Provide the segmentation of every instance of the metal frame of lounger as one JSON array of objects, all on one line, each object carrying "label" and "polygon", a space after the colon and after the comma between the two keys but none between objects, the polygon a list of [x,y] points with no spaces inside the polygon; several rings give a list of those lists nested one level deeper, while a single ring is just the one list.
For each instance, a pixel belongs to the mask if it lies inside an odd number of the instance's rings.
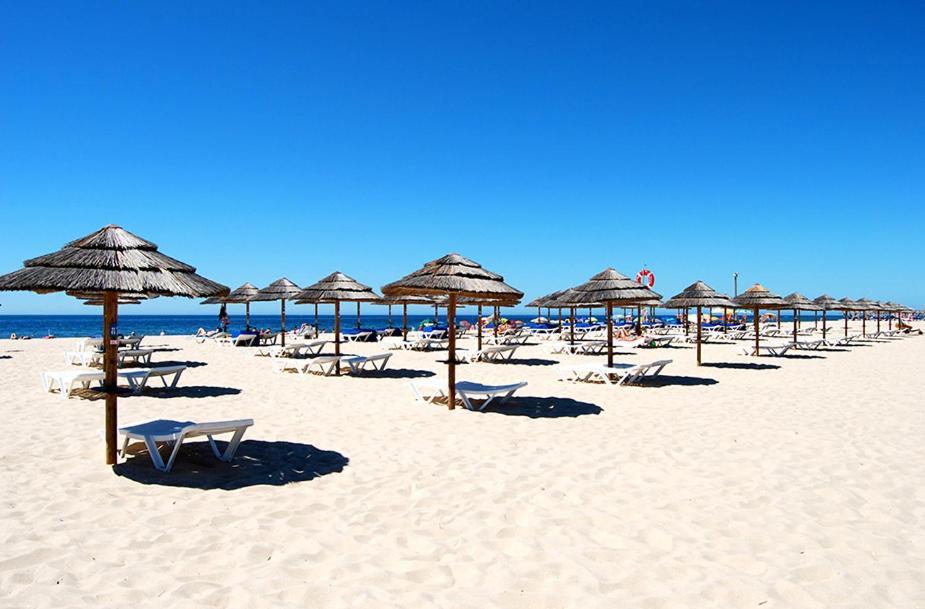
[{"label": "metal frame of lounger", "polygon": [[[175,388],[187,366],[183,365],[176,365],[172,366],[165,366],[119,371],[117,376],[126,379],[134,394],[140,394],[144,389],[151,378],[160,378],[165,388]],[[168,385],[167,376],[173,376],[172,380]]]},{"label": "metal frame of lounger", "polygon": [[384,370],[393,354],[391,353],[384,353],[368,356],[363,356],[359,355],[353,356],[345,356],[341,358],[341,363],[347,363],[350,369],[350,372],[354,374],[361,373],[365,371],[375,371],[380,371]]},{"label": "metal frame of lounger", "polygon": [[[252,419],[198,423],[160,419],[120,428],[119,433],[125,436],[121,452],[124,459],[130,439],[143,440],[155,469],[167,473],[171,470],[183,441],[193,437],[206,436],[214,456],[222,462],[231,462],[247,428],[255,424]],[[220,452],[212,436],[223,433],[234,433],[224,453]],[[174,444],[166,465],[157,448],[159,443]]]},{"label": "metal frame of lounger", "polygon": [[355,334],[341,334],[342,338],[347,342],[367,342],[370,337],[374,335],[374,333],[370,331],[363,331]]}]

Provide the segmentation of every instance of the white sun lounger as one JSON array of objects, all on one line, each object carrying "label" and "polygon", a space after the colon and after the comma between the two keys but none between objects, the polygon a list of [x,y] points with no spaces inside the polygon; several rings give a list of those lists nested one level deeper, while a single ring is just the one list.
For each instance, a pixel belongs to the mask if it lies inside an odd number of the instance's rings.
[{"label": "white sun lounger", "polygon": [[759,354],[768,356],[781,357],[785,355],[792,347],[792,343],[785,343],[783,344],[761,344],[757,351],[754,345],[742,347],[741,351],[743,355],[750,356],[755,356]]},{"label": "white sun lounger", "polygon": [[[164,387],[175,388],[187,367],[184,365],[174,365],[172,366],[163,366],[148,368],[142,368],[119,371],[118,376],[125,379],[135,394],[140,394],[144,389],[151,378],[159,378],[162,382]],[[168,383],[168,376],[171,380]]]},{"label": "white sun lounger", "polygon": [[341,358],[341,366],[345,363],[349,366],[351,373],[359,373],[370,370],[375,371],[380,371],[385,369],[392,355],[391,352],[367,356],[358,355],[350,356],[345,356]]},{"label": "white sun lounger", "polygon": [[[224,462],[231,462],[247,428],[255,424],[252,419],[199,423],[159,419],[120,428],[118,432],[125,437],[121,451],[124,458],[130,439],[143,440],[154,466],[158,471],[167,472],[171,470],[181,445],[185,439],[200,436],[206,436],[215,457]],[[220,452],[212,436],[231,432],[233,435],[224,453]],[[157,447],[158,443],[173,444],[173,449],[165,465]]]},{"label": "white sun lounger", "polygon": [[635,346],[638,348],[661,348],[670,346],[675,341],[676,337],[664,335],[662,336],[644,336]]},{"label": "white sun lounger", "polygon": [[329,341],[325,340],[317,340],[303,343],[292,343],[285,346],[271,345],[258,347],[254,353],[255,356],[293,358],[300,357],[304,355],[318,355]]},{"label": "white sun lounger", "polygon": [[373,332],[369,331],[364,331],[353,334],[341,334],[342,338],[345,342],[364,342],[368,341],[371,336],[373,336]]},{"label": "white sun lounger", "polygon": [[[569,380],[575,382],[588,382],[594,380],[599,380],[607,384],[626,385],[640,382],[643,378],[659,376],[667,365],[671,364],[673,360],[660,360],[645,364],[615,364],[609,367],[602,364],[559,365],[560,380]],[[615,383],[611,378],[615,376],[620,379]]]},{"label": "white sun lounger", "polygon": [[792,343],[792,348],[796,350],[816,350],[826,345],[826,341],[820,339],[816,340],[798,340]]},{"label": "white sun lounger", "polygon": [[480,350],[456,349],[456,355],[457,361],[463,361],[474,362],[478,361],[497,362],[510,361],[519,347],[518,345],[493,345],[484,347]]},{"label": "white sun lounger", "polygon": [[[486,408],[488,404],[497,398],[501,402],[507,400],[518,390],[526,386],[526,382],[504,385],[488,385],[466,381],[456,382],[456,394],[468,410],[476,410],[471,400],[475,397],[483,396],[487,400],[477,409],[481,411]],[[433,402],[440,397],[447,397],[447,384],[434,381],[419,381],[409,383],[416,400],[421,401]]]},{"label": "white sun lounger", "polygon": [[92,383],[103,383],[105,376],[102,371],[92,370],[68,370],[66,371],[49,371],[42,373],[42,380],[43,386],[46,392],[50,392],[57,388],[62,398],[67,399],[75,387],[79,385],[85,388],[89,388]]}]

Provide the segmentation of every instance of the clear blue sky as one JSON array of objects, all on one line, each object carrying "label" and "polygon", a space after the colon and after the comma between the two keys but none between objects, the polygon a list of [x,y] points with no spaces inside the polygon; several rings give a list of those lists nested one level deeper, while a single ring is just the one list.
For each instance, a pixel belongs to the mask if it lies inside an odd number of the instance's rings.
[{"label": "clear blue sky", "polygon": [[[698,278],[731,293],[733,271],[740,272],[740,289],[760,280],[773,291],[897,300],[925,307],[923,236],[925,215],[925,4],[919,2],[681,2],[251,3],[226,2],[4,3],[0,25],[0,200],[3,219],[0,273],[109,223],[118,223],[232,288],[247,280],[261,286],[283,275],[303,285],[339,269],[376,288],[449,251],[457,251],[500,273],[531,297],[580,282],[608,265],[632,275],[645,263],[657,274],[656,290],[668,297]],[[66,296],[2,293],[2,313],[89,312]],[[194,301],[161,298],[131,312],[203,312]]]}]

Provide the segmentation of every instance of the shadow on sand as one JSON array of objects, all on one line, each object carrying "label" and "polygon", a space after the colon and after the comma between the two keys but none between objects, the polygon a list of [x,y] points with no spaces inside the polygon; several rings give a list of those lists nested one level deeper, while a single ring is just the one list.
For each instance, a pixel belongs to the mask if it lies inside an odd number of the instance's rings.
[{"label": "shadow on sand", "polygon": [[[130,388],[122,386],[118,388],[117,394],[120,399],[135,397],[150,397],[162,399],[179,398],[209,398],[240,394],[241,390],[236,388],[211,386],[181,386],[172,388],[148,384],[140,396],[132,392]],[[71,396],[87,400],[94,401],[105,399],[105,393],[98,387],[90,388],[76,388],[71,392]]]},{"label": "shadow on sand", "polygon": [[[483,411],[473,411],[485,414],[497,414],[509,416],[519,416],[536,419],[543,418],[557,418],[568,417],[572,418],[587,415],[596,415],[602,412],[601,408],[594,404],[575,400],[570,398],[553,397],[515,396],[506,402],[500,403],[494,401]],[[481,401],[474,403],[477,409]]]},{"label": "shadow on sand", "polygon": [[428,370],[416,369],[404,369],[388,368],[384,370],[366,370],[359,373],[344,374],[345,377],[362,378],[381,378],[404,379],[423,378],[436,376],[436,373]]},{"label": "shadow on sand", "polygon": [[678,376],[661,374],[653,377],[645,377],[645,382],[640,384],[640,386],[662,387],[669,386],[708,386],[718,384],[718,380],[706,377]]},{"label": "shadow on sand", "polygon": [[[145,484],[192,488],[207,490],[233,490],[254,486],[276,486],[309,481],[322,476],[343,471],[350,461],[347,457],[336,451],[326,451],[308,444],[280,441],[245,440],[240,445],[232,463],[224,463],[217,460],[212,453],[207,442],[192,442],[183,444],[170,473],[163,473],[153,468],[149,455],[140,441],[129,446],[129,459],[113,467],[117,475]],[[165,460],[169,457],[168,449],[162,448],[161,453]],[[227,443],[217,441],[218,449],[223,451]]]},{"label": "shadow on sand", "polygon": [[556,365],[560,362],[554,360],[538,358],[529,358],[525,359],[513,358],[504,362],[497,362],[500,363],[506,363],[529,366],[549,366]]},{"label": "shadow on sand", "polygon": [[738,362],[709,362],[701,364],[704,367],[709,367],[721,369],[752,370],[769,370],[778,369],[781,367],[776,364],[752,363]]}]

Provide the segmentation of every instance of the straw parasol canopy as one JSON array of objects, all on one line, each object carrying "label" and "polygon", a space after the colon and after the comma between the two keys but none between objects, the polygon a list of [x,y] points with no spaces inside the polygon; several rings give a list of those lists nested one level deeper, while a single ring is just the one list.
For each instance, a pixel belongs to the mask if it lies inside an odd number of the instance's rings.
[{"label": "straw parasol canopy", "polygon": [[826,340],[827,328],[827,313],[831,310],[841,310],[841,305],[837,300],[827,294],[823,294],[813,300],[813,302],[822,312],[823,327],[822,329],[824,342]]},{"label": "straw parasol canopy", "polygon": [[[314,284],[300,291],[294,298],[297,304],[312,304],[333,303],[335,310],[335,355],[340,355],[340,301],[357,302],[357,315],[359,321],[359,307],[361,302],[379,302],[380,298],[371,287],[358,282],[350,276],[338,271],[330,274]],[[335,370],[340,374],[339,365]]]},{"label": "straw parasol canopy", "polygon": [[767,309],[778,310],[782,308],[786,308],[786,303],[778,296],[772,293],[766,288],[760,284],[757,283],[733,299],[733,303],[739,308],[752,309],[754,312],[755,356],[760,356],[760,347],[759,314],[760,309]]},{"label": "straw parasol canopy", "polygon": [[[607,324],[607,366],[613,366],[613,322],[612,318],[614,305],[640,305],[646,301],[661,300],[661,295],[620,273],[612,268],[608,268],[591,277],[588,281],[574,288],[580,302],[584,304],[600,303],[605,307]],[[637,332],[641,334],[641,319],[637,325]]]},{"label": "straw parasol canopy", "polygon": [[117,341],[104,339],[118,335],[116,325],[120,295],[127,295],[129,300],[141,300],[140,296],[179,296],[197,298],[222,295],[228,292],[227,287],[198,275],[195,268],[159,252],[155,244],[114,225],[110,225],[67,244],[59,251],[25,261],[24,268],[0,277],[0,290],[46,293],[60,291],[80,293],[80,299],[103,303],[104,371],[106,464],[114,464],[116,460],[117,392]]},{"label": "straw parasol canopy", "polygon": [[234,304],[245,304],[245,328],[250,326],[249,320],[250,316],[249,310],[250,306],[250,302],[254,300],[259,292],[259,288],[248,282],[246,282],[234,290],[232,290],[224,300],[225,303]]},{"label": "straw parasol canopy", "polygon": [[798,311],[821,311],[821,307],[803,295],[797,292],[793,292],[782,299],[794,313],[792,334],[794,343],[796,345],[799,323],[800,321]]},{"label": "straw parasol canopy", "polygon": [[264,288],[258,290],[252,301],[270,301],[281,300],[281,344],[285,346],[286,331],[285,322],[285,301],[293,299],[301,292],[301,288],[291,281],[284,277],[273,282]]},{"label": "straw parasol canopy", "polygon": [[867,298],[862,298],[855,301],[862,312],[862,336],[866,336],[866,324],[868,311],[877,310],[877,303]]},{"label": "straw parasol canopy", "polygon": [[447,321],[449,332],[448,383],[448,408],[455,408],[456,385],[455,378],[456,355],[455,350],[455,316],[456,306],[459,299],[489,300],[496,304],[514,305],[523,297],[523,293],[505,283],[502,275],[486,270],[477,263],[456,253],[451,253],[426,264],[420,269],[396,281],[383,286],[382,291],[384,296],[391,298],[403,296],[435,296],[446,295],[448,299]]},{"label": "straw parasol canopy", "polygon": [[718,293],[702,281],[698,280],[664,303],[666,308],[687,309],[696,307],[697,315],[697,333],[696,350],[697,366],[701,365],[702,336],[701,319],[702,307],[710,308],[714,307],[731,308],[736,307],[726,295]]}]

